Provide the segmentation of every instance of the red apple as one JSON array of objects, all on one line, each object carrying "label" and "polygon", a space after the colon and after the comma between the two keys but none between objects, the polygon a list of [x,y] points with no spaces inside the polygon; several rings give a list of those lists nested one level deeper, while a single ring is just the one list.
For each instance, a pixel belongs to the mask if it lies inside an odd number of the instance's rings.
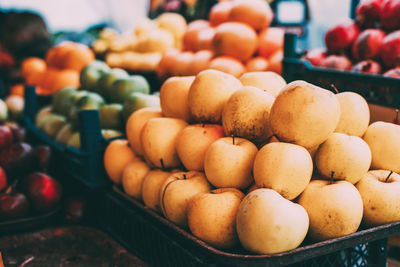
[{"label": "red apple", "polygon": [[356,24],[352,20],[348,20],[343,22],[328,30],[325,35],[325,42],[328,52],[335,53],[343,51],[350,47],[356,39],[359,33],[359,30]]},{"label": "red apple", "polygon": [[356,22],[359,27],[364,28],[374,28],[379,21],[380,19],[380,11],[382,0],[363,0],[358,4],[356,12]]},{"label": "red apple", "polygon": [[[400,29],[389,34],[384,38],[381,49],[380,54],[382,61],[386,68],[389,68],[400,67]],[[400,13],[398,16],[400,17]]]},{"label": "red apple", "polygon": [[396,78],[400,78],[400,67],[396,67],[398,68],[391,69],[387,71],[383,74],[383,76],[388,77]]},{"label": "red apple", "polygon": [[385,37],[385,33],[381,30],[377,29],[367,29],[360,33],[360,34],[354,43],[352,48],[353,56],[357,61],[368,59],[378,59],[381,48]]},{"label": "red apple", "polygon": [[350,60],[345,56],[330,55],[323,59],[320,66],[323,67],[327,68],[331,68],[339,70],[349,70],[352,68],[352,64]]},{"label": "red apple", "polygon": [[24,143],[15,143],[5,148],[0,151],[0,165],[5,169],[6,173],[10,176],[16,176],[23,175],[30,172],[36,167],[35,156],[32,148],[30,144]]},{"label": "red apple", "polygon": [[35,146],[34,150],[38,165],[40,171],[47,171],[50,166],[51,158],[52,154],[51,149],[49,146],[45,145]]},{"label": "red apple", "polygon": [[59,182],[48,175],[40,172],[35,172],[27,176],[21,183],[21,188],[23,191],[31,201],[32,204],[35,209],[42,212],[50,210],[56,206],[60,200],[62,195],[62,188]]},{"label": "red apple", "polygon": [[326,55],[326,53],[325,49],[321,48],[316,48],[318,49],[313,49],[306,52],[306,53],[303,57],[303,59],[307,60],[314,66],[320,66],[321,62],[322,62]]},{"label": "red apple", "polygon": [[13,134],[10,128],[4,125],[0,125],[0,148],[3,148],[12,144],[13,140]]},{"label": "red apple", "polygon": [[20,126],[15,122],[9,121],[10,122],[6,122],[4,125],[9,127],[11,129],[13,136],[13,141],[16,142],[24,142],[26,138],[26,130],[25,128]]},{"label": "red apple", "polygon": [[7,177],[5,172],[3,168],[0,165],[0,191],[3,191],[7,186]]},{"label": "red apple", "polygon": [[365,60],[359,62],[355,65],[353,66],[352,71],[357,72],[359,72],[369,74],[378,74],[381,72],[381,68],[380,64],[375,61],[371,60]]},{"label": "red apple", "polygon": [[383,0],[380,11],[381,27],[388,30],[392,30],[399,29],[400,27],[400,0]]},{"label": "red apple", "polygon": [[26,215],[29,211],[29,203],[27,198],[24,194],[16,192],[11,192],[7,193],[0,193],[0,221],[20,218]]}]

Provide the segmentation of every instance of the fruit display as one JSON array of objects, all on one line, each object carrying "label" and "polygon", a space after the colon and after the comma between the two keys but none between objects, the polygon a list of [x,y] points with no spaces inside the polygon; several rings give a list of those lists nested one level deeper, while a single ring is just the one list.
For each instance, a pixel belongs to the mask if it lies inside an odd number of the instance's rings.
[{"label": "fruit display", "polygon": [[282,68],[284,29],[277,27],[269,27],[273,19],[274,14],[267,1],[259,0],[239,0],[237,1],[222,1],[214,5],[209,11],[208,20],[198,19],[190,22],[183,36],[183,50],[171,49],[165,52],[157,68],[158,77],[164,78],[172,76],[180,76],[195,75],[201,71],[210,68],[226,72],[239,78],[243,73],[251,71],[273,71],[281,74]]},{"label": "fruit display", "polygon": [[[21,74],[26,85],[35,85],[37,95],[52,95],[62,88],[70,86],[73,87],[80,87],[79,75],[83,68],[95,59],[93,51],[85,45],[68,41],[61,43],[58,45],[49,49],[44,60],[36,57],[30,57],[24,60],[21,65]],[[10,94],[23,96],[23,85],[18,84],[10,89]]]},{"label": "fruit display", "polygon": [[217,70],[208,69],[189,77],[172,77],[166,80],[160,90],[160,108],[143,108],[132,113],[125,126],[127,139],[114,140],[108,145],[103,158],[106,171],[112,181],[121,187],[125,193],[215,248],[229,251],[234,248],[242,248],[243,253],[268,254],[293,250],[305,242],[318,242],[352,234],[360,228],[367,228],[400,220],[398,209],[400,192],[397,186],[400,167],[397,161],[400,151],[396,147],[400,142],[400,129],[398,125],[386,122],[375,122],[370,125],[370,111],[367,103],[361,95],[351,92],[335,93],[301,80],[288,83],[275,72],[248,72],[239,77]]},{"label": "fruit display", "polygon": [[109,28],[104,29],[100,34],[100,38],[91,44],[96,54],[105,54],[105,61],[111,67],[121,68],[132,71],[154,71],[162,56],[162,53],[172,48],[180,49],[182,46],[182,38],[187,26],[185,18],[177,13],[169,13],[167,12],[160,15],[156,18],[152,20],[147,18],[138,24],[133,33],[125,35],[119,35],[116,31]]},{"label": "fruit display", "polygon": [[307,60],[314,66],[370,74],[379,74],[389,77],[397,78],[396,72],[400,66],[398,59],[400,55],[400,24],[399,20],[396,16],[400,9],[400,2],[391,0],[362,0],[358,5],[356,11],[356,16],[354,21],[349,19],[338,24],[330,28],[325,34],[324,40],[326,45],[326,49],[316,49],[308,51],[302,58]]},{"label": "fruit display", "polygon": [[52,211],[59,205],[62,195],[62,187],[59,182],[47,173],[50,167],[52,160],[52,153],[50,147],[42,145],[33,146],[27,143],[25,129],[13,122],[7,122],[0,126],[0,221],[5,222],[27,217]]},{"label": "fruit display", "polygon": [[106,139],[123,136],[124,124],[131,113],[138,109],[145,107],[159,107],[159,96],[154,94],[150,94],[150,87],[146,79],[140,75],[129,75],[124,69],[112,68],[108,67],[104,62],[98,61],[94,61],[82,69],[80,76],[80,87],[66,87],[58,91],[53,96],[51,105],[41,108],[37,113],[35,119],[35,126],[45,134],[60,144],[66,146],[80,147],[79,126],[78,112],[82,110],[98,110],[102,134]]}]

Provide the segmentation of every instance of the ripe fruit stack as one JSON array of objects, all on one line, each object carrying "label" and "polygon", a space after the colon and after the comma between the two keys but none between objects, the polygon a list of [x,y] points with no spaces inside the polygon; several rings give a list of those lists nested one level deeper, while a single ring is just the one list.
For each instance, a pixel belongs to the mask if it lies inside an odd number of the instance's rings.
[{"label": "ripe fruit stack", "polygon": [[[400,166],[396,160],[400,155],[400,126],[391,123],[377,122],[369,125],[370,115],[367,103],[360,95],[349,92],[337,94],[303,81],[295,81],[288,84],[274,72],[252,72],[244,74],[238,79],[232,75],[216,70],[209,69],[189,77],[171,77],[164,82],[160,94],[161,109],[140,109],[131,115],[126,125],[127,140],[116,140],[109,145],[104,156],[104,163],[111,180],[122,186],[126,193],[216,248],[229,249],[241,244],[244,249],[259,254],[284,252],[300,246],[307,235],[310,241],[324,240],[355,233],[363,220],[369,227],[399,220],[399,176],[389,171],[400,172]],[[379,194],[374,193],[375,187]]]},{"label": "ripe fruit stack", "polygon": [[123,135],[123,131],[125,122],[132,112],[143,107],[159,107],[159,96],[150,94],[150,87],[146,79],[140,75],[130,75],[122,69],[115,68],[111,69],[103,62],[96,60],[85,67],[80,74],[80,88],[68,87],[59,90],[53,97],[51,106],[44,107],[37,113],[36,118],[35,125],[47,135],[58,143],[79,148],[80,144],[78,128],[78,110],[99,110],[100,124],[103,136],[107,139]]},{"label": "ripe fruit stack", "polygon": [[31,214],[36,214],[51,211],[59,204],[62,194],[62,188],[58,181],[45,173],[49,169],[52,160],[51,149],[47,146],[40,146],[32,147],[25,139],[25,129],[14,123],[9,122],[0,126],[0,222],[26,217]]},{"label": "ripe fruit stack", "polygon": [[226,72],[239,78],[244,72],[253,71],[273,71],[281,74],[281,62],[283,55],[283,48],[284,30],[276,27],[269,27],[274,15],[267,1],[261,0],[237,0],[217,3],[209,12],[209,20],[196,20],[189,23],[183,37],[183,50],[173,49],[165,52],[157,68],[158,77],[164,78],[172,76],[178,76],[195,75],[201,71],[210,68]]},{"label": "ripe fruit stack", "polygon": [[162,56],[162,53],[169,49],[174,48],[180,49],[182,45],[182,39],[187,26],[184,17],[179,14],[165,12],[153,20],[147,18],[140,22],[133,33],[128,35],[120,35],[112,29],[107,28],[100,33],[100,38],[92,44],[93,50],[98,54],[105,54],[105,60],[110,67],[121,68],[132,71],[154,71]]},{"label": "ripe fruit stack", "polygon": [[400,66],[400,20],[399,16],[400,12],[400,1],[396,0],[361,0],[357,7],[355,22],[349,19],[331,28],[326,32],[325,37],[326,51],[319,49],[309,51],[305,54],[304,59],[308,60],[312,65],[340,70],[345,70],[370,74],[381,74],[385,76],[398,78],[400,76],[395,74]]}]

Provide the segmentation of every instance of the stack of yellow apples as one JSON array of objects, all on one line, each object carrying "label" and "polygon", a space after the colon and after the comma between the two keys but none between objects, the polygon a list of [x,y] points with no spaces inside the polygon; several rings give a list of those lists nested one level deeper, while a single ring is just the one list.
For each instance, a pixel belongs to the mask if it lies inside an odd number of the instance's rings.
[{"label": "stack of yellow apples", "polygon": [[105,168],[112,182],[121,185],[127,195],[141,201],[147,206],[162,214],[168,219],[214,247],[225,250],[240,245],[248,252],[262,254],[283,252],[299,247],[305,238],[314,241],[321,241],[351,234],[357,231],[362,223],[369,227],[400,220],[400,161],[400,126],[385,122],[370,123],[370,113],[368,105],[364,98],[358,94],[350,92],[335,93],[304,81],[294,81],[288,84],[281,76],[273,72],[248,72],[239,77],[216,70],[207,69],[194,76],[172,77],[166,80],[160,90],[160,108],[145,108],[132,113],[126,124],[127,140],[117,140],[110,143],[105,152],[104,159]]}]

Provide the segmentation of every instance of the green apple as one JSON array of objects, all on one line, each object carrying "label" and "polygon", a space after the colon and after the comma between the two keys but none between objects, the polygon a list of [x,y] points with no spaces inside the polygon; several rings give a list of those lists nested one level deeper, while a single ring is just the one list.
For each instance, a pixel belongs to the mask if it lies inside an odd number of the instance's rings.
[{"label": "green apple", "polygon": [[112,104],[106,104],[100,107],[99,109],[100,125],[102,129],[114,129],[119,130],[123,129],[122,110],[123,105],[116,103]]},{"label": "green apple", "polygon": [[20,117],[24,110],[24,106],[25,102],[24,98],[22,96],[14,95],[10,95],[6,97],[5,101],[6,107],[8,111],[5,112],[4,108],[0,106],[0,120],[4,120],[4,115],[9,119],[14,120],[18,120],[19,116]]},{"label": "green apple", "polygon": [[96,92],[103,96],[106,100],[109,100],[108,92],[110,87],[112,86],[113,82],[119,78],[125,77],[129,77],[129,75],[125,70],[117,68],[112,68],[109,72],[104,74],[97,82],[95,87],[94,90]]},{"label": "green apple", "polygon": [[2,122],[7,120],[8,116],[8,110],[7,105],[1,98],[0,100],[0,121]]},{"label": "green apple", "polygon": [[105,63],[101,61],[95,60],[88,65],[81,71],[80,75],[80,79],[81,89],[92,91],[94,90],[97,82],[104,74],[110,71],[110,69]]},{"label": "green apple", "polygon": [[71,137],[73,133],[72,125],[70,123],[66,123],[57,133],[55,139],[56,142],[62,145],[67,145],[68,141]]},{"label": "green apple", "polygon": [[102,136],[106,139],[109,139],[123,136],[125,134],[122,132],[117,130],[111,129],[101,129]]},{"label": "green apple", "polygon": [[76,148],[79,149],[81,144],[80,143],[80,136],[79,132],[74,132],[68,140],[67,145],[67,146],[71,146]]},{"label": "green apple", "polygon": [[79,91],[75,89],[77,88],[70,87],[66,87],[56,92],[52,99],[52,104],[51,104],[53,112],[58,113],[63,115],[67,115],[70,108],[72,104],[73,96]]},{"label": "green apple", "polygon": [[130,94],[124,102],[123,104],[122,115],[124,121],[126,121],[133,112],[139,109],[146,107],[160,107],[160,99],[158,96],[154,95],[150,95],[138,92],[133,92],[135,93]]},{"label": "green apple", "polygon": [[123,103],[131,93],[135,92],[139,92],[147,94],[151,93],[150,92],[150,87],[146,79],[139,75],[132,75],[132,76],[115,80],[108,92],[108,95],[110,99],[110,102],[117,103]]},{"label": "green apple", "polygon": [[62,116],[49,116],[47,120],[45,121],[43,126],[42,128],[44,133],[50,137],[54,139],[61,128],[67,124],[66,118]]}]

